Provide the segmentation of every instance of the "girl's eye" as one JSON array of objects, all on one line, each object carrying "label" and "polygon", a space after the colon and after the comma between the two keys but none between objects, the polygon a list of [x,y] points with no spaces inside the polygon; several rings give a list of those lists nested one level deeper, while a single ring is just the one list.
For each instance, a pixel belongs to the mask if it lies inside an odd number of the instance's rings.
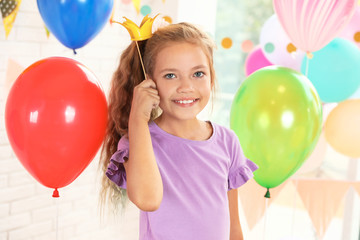
[{"label": "girl's eye", "polygon": [[164,77],[168,79],[172,79],[175,78],[175,74],[171,73],[167,73],[169,74],[165,74]]},{"label": "girl's eye", "polygon": [[200,71],[197,72],[196,73],[195,71],[194,76],[198,78],[204,76],[204,72]]}]

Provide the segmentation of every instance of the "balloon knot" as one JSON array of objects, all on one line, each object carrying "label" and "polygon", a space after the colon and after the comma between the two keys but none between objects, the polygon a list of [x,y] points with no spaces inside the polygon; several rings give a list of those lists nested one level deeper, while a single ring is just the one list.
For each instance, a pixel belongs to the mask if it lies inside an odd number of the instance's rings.
[{"label": "balloon knot", "polygon": [[308,58],[308,59],[312,59],[313,58],[313,54],[311,52],[307,52],[306,54]]},{"label": "balloon knot", "polygon": [[57,189],[56,187],[53,193],[52,197],[57,198],[59,198],[59,193]]},{"label": "balloon knot", "polygon": [[267,190],[267,191],[265,195],[263,196],[266,198],[270,198],[270,192],[268,187]]},{"label": "balloon knot", "polygon": [[77,53],[75,49],[73,49],[73,52],[76,56]]}]

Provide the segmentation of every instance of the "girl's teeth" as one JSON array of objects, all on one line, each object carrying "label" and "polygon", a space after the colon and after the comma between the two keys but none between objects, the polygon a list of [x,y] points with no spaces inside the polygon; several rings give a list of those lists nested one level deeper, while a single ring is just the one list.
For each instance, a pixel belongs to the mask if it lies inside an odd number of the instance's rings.
[{"label": "girl's teeth", "polygon": [[193,102],[196,100],[178,100],[180,101],[176,101],[182,104],[188,104]]}]

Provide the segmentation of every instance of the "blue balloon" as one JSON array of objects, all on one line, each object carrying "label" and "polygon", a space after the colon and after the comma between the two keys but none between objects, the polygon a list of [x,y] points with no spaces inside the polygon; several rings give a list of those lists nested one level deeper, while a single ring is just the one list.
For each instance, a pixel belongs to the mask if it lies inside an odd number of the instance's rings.
[{"label": "blue balloon", "polygon": [[[308,59],[305,57],[302,63],[301,72],[308,77],[313,84],[323,102],[339,102],[347,99],[360,87],[360,51],[355,44],[347,40],[339,38],[336,38],[320,50],[313,53],[313,59]],[[308,60],[308,70],[306,75],[306,66]]]},{"label": "blue balloon", "polygon": [[69,48],[74,49],[81,48],[94,38],[104,26],[110,17],[114,3],[114,0],[73,0],[69,1],[57,0],[37,0],[37,3],[40,14],[50,32],[64,45]]}]

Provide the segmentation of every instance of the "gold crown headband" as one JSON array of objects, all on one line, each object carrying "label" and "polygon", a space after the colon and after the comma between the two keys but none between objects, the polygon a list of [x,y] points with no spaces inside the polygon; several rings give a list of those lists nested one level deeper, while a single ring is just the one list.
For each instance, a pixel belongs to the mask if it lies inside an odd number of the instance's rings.
[{"label": "gold crown headband", "polygon": [[139,56],[144,74],[146,80],[147,78],[146,73],[141,55],[137,40],[138,41],[142,41],[151,38],[152,34],[152,26],[155,19],[159,14],[157,14],[154,18],[148,17],[148,15],[145,16],[142,21],[140,25],[141,26],[138,26],[132,21],[125,17],[124,17],[126,21],[122,23],[115,21],[111,21],[120,24],[126,28],[130,35],[132,41],[135,41],[139,55]]}]

